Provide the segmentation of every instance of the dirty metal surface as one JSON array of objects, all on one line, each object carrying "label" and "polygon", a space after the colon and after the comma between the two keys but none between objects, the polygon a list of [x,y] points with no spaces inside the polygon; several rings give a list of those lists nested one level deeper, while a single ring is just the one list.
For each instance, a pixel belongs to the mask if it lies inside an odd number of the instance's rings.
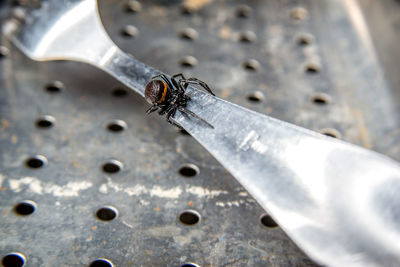
[{"label": "dirty metal surface", "polygon": [[[259,220],[264,212],[227,171],[222,168],[196,141],[173,127],[156,115],[145,116],[147,105],[142,98],[92,66],[74,62],[35,62],[28,59],[11,44],[3,38],[0,65],[0,257],[4,265],[24,261],[26,266],[111,266],[104,258],[116,266],[244,266],[307,266],[314,265],[272,220]],[[184,1],[132,1],[128,10],[127,1],[99,0],[100,13],[107,31],[116,44],[142,61],[170,74],[182,72],[206,81],[220,97],[260,112],[313,130],[325,132],[400,160],[398,89],[393,75],[384,76],[383,70],[394,64],[385,54],[385,49],[375,50],[376,33],[371,40],[368,25],[363,19],[363,8],[355,1],[293,1]],[[383,0],[381,9],[400,9],[399,1]],[[0,13],[3,19],[11,14],[11,2],[3,2]],[[387,33],[399,31],[396,23],[388,24]],[[395,22],[398,18],[394,15],[389,17]],[[392,41],[389,33],[385,40]]]}]

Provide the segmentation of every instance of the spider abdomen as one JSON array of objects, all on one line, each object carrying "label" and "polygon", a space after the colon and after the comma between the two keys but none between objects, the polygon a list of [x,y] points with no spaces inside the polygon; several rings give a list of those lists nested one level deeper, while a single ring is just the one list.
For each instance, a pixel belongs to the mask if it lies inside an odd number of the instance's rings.
[{"label": "spider abdomen", "polygon": [[163,81],[159,80],[151,80],[147,85],[145,89],[145,98],[148,103],[153,104],[157,103],[159,104],[163,102],[166,98],[168,92],[168,88],[167,84]]},{"label": "spider abdomen", "polygon": [[151,81],[146,86],[144,94],[146,101],[152,105],[146,112],[149,114],[158,110],[158,114],[162,115],[166,114],[167,121],[172,124],[181,127],[170,119],[174,117],[177,110],[185,114],[198,119],[207,125],[211,128],[215,128],[212,125],[191,111],[185,108],[187,103],[191,98],[185,94],[188,85],[193,84],[198,85],[211,94],[214,95],[208,85],[202,81],[195,78],[186,79],[180,72],[179,74],[174,75],[170,78],[163,74],[159,74],[153,77]]}]

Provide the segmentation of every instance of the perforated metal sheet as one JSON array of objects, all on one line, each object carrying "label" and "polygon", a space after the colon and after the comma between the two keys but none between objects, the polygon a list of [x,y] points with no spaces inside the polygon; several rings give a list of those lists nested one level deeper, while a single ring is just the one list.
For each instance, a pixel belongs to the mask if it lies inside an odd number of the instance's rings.
[{"label": "perforated metal sheet", "polygon": [[[314,265],[279,228],[264,226],[259,219],[264,212],[227,171],[222,168],[195,140],[179,131],[156,115],[145,116],[147,104],[137,95],[100,71],[90,66],[74,62],[33,62],[3,39],[4,56],[1,60],[0,133],[0,256],[4,261],[10,253],[17,252],[24,256],[25,266],[89,266],[95,259],[106,258],[116,266],[179,266],[190,263],[206,266],[307,266]],[[181,72],[205,80],[220,97],[269,115],[318,131],[322,131],[400,159],[398,105],[395,101],[396,90],[386,85],[376,56],[354,23],[354,8],[342,1],[193,1],[170,1],[144,1],[131,3],[131,11],[126,10],[127,1],[103,0],[98,2],[102,19],[109,34],[119,47],[143,61],[169,74]],[[180,213],[191,209],[199,214],[201,220],[192,226],[180,222]],[[118,214],[109,221],[100,220],[95,213],[103,207],[109,207]],[[27,160],[38,155],[45,164],[38,168],[27,167]],[[117,163],[121,170],[110,174],[103,170],[104,163]],[[3,19],[11,13],[11,3],[3,3],[1,11]],[[24,216],[17,213],[29,213],[29,204],[36,206],[34,212]],[[110,211],[98,215],[110,220]],[[27,200],[27,205],[15,209],[17,204]],[[186,222],[195,222],[195,218],[188,216]],[[397,8],[395,1],[385,1]],[[112,171],[116,167],[108,166],[105,170]],[[37,160],[29,164],[37,167]]]}]

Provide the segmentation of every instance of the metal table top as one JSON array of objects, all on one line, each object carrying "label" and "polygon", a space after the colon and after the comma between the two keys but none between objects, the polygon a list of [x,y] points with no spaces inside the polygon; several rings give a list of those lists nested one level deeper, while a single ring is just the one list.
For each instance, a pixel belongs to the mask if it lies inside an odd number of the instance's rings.
[{"label": "metal table top", "polygon": [[[137,95],[94,67],[74,62],[33,62],[7,41],[3,40],[1,50],[0,147],[0,258],[6,267],[24,262],[26,266],[162,266],[315,266],[267,215],[228,172],[188,135],[171,126],[161,116],[144,114],[148,105]],[[376,52],[371,42],[366,41],[354,10],[363,12],[366,3],[360,6],[354,1],[283,0],[279,1],[135,1],[99,0],[99,9],[106,29],[118,46],[144,62],[170,74],[181,72],[207,81],[218,96],[265,114],[363,146],[400,159],[397,81],[389,70],[387,84],[375,84],[376,77],[386,72],[396,59],[385,57],[385,46],[381,44]],[[377,38],[374,21],[382,18],[382,10],[400,10],[399,2],[388,0],[375,8],[375,17],[365,25],[368,37]],[[18,5],[35,4],[39,1],[7,1],[0,7],[3,22]],[[394,23],[384,32],[386,46],[393,42],[392,34],[399,31]],[[398,16],[390,15],[389,21],[400,21]]]}]

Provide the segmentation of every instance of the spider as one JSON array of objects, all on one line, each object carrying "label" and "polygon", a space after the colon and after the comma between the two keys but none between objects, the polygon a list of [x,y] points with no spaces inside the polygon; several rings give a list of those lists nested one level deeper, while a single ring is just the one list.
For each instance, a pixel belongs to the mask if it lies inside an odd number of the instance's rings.
[{"label": "spider", "polygon": [[171,116],[172,118],[178,109],[182,113],[193,117],[203,122],[212,128],[214,127],[194,113],[186,108],[187,101],[191,99],[188,95],[185,95],[185,91],[189,84],[199,85],[212,95],[214,94],[206,83],[195,78],[185,78],[182,73],[174,75],[169,80],[166,75],[162,74],[156,75],[152,79],[147,85],[145,89],[145,100],[152,105],[146,112],[149,114],[159,109],[158,113],[162,115],[166,114],[166,118],[169,123],[178,127],[182,128],[171,120]]}]

